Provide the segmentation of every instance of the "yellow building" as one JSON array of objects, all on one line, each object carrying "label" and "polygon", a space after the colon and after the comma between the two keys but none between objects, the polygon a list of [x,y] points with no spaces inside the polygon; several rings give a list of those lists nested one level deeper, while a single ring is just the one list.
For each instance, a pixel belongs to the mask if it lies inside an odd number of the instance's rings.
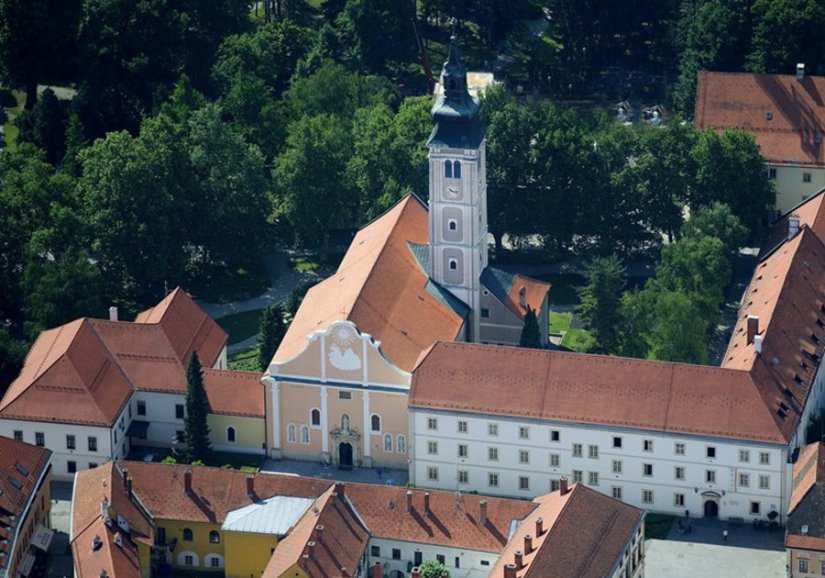
[{"label": "yellow building", "polygon": [[204,385],[209,403],[209,411],[207,422],[210,432],[210,439],[213,449],[222,452],[264,455],[266,436],[264,393],[260,380],[260,374],[256,373],[209,369],[204,369]]}]

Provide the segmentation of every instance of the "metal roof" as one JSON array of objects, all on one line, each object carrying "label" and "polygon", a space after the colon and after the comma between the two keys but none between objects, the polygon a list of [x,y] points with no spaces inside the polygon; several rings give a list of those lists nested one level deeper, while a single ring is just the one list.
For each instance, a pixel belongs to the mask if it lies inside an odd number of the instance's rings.
[{"label": "metal roof", "polygon": [[314,501],[313,499],[295,497],[275,496],[227,513],[221,529],[227,531],[267,534],[286,535],[291,527],[298,521]]}]

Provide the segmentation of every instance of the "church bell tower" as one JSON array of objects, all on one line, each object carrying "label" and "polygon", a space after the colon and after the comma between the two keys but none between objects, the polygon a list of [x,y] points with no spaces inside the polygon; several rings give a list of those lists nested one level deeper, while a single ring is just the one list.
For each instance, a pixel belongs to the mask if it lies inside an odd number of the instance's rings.
[{"label": "church bell tower", "polygon": [[427,144],[429,153],[429,276],[469,306],[471,310],[468,331],[468,341],[479,341],[481,274],[488,264],[485,141],[486,127],[479,118],[479,101],[469,94],[467,83],[467,71],[462,62],[454,32],[451,38],[448,57],[442,68],[440,91],[431,112],[435,125]]}]

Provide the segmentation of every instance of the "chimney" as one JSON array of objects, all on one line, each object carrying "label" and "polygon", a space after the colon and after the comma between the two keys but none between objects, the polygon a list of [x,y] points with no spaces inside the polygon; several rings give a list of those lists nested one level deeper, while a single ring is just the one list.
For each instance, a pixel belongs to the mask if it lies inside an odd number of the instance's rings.
[{"label": "chimney", "polygon": [[383,578],[382,569],[382,567],[380,562],[376,561],[373,567],[372,574],[372,578]]},{"label": "chimney", "polygon": [[568,492],[568,480],[567,476],[561,476],[560,480],[559,481],[559,492],[561,496],[566,495]]},{"label": "chimney", "polygon": [[424,512],[425,516],[430,514],[430,493],[425,491],[424,496]]},{"label": "chimney", "polygon": [[340,571],[343,578],[348,578],[349,576],[346,566],[342,566]]},{"label": "chimney", "polygon": [[754,347],[755,351],[758,355],[762,353],[763,338],[765,338],[761,335],[755,335],[754,338]]},{"label": "chimney", "polygon": [[116,306],[111,306],[109,309],[109,320],[112,321],[118,321],[118,307]]},{"label": "chimney", "polygon": [[533,538],[530,534],[526,534],[524,537],[524,553],[525,555],[529,555],[533,550],[532,543]]},{"label": "chimney", "polygon": [[336,482],[335,485],[335,491],[340,497],[342,500],[345,496],[345,484],[341,482]]},{"label": "chimney", "polygon": [[759,332],[759,317],[755,315],[750,315],[750,313],[747,317],[747,344],[749,345],[754,342],[754,338]]},{"label": "chimney", "polygon": [[307,543],[307,549],[308,555],[310,559],[314,559],[314,549],[316,544],[314,541],[310,541],[308,542]]},{"label": "chimney", "polygon": [[408,490],[406,495],[407,501],[407,511],[412,514],[413,506],[413,494],[412,490]]},{"label": "chimney", "polygon": [[516,551],[514,555],[514,562],[517,570],[519,570],[523,568],[523,552],[521,551]]},{"label": "chimney", "polygon": [[482,525],[487,525],[488,520],[487,509],[487,501],[482,499],[479,503],[480,509],[480,521]]},{"label": "chimney", "polygon": [[121,468],[121,474],[124,481],[124,486],[126,485],[126,481],[128,477],[128,468]]},{"label": "chimney", "polygon": [[543,533],[543,521],[542,517],[538,517],[535,522],[535,533],[536,537],[540,537]]},{"label": "chimney", "polygon": [[504,578],[516,578],[517,572],[517,568],[515,564],[506,564],[504,567]]},{"label": "chimney", "polygon": [[412,568],[410,578],[420,578],[420,567],[415,566],[417,567]]},{"label": "chimney", "polygon": [[788,217],[788,228],[787,232],[788,234],[787,239],[789,240],[796,236],[799,231],[800,227],[800,220],[799,215],[793,214]]},{"label": "chimney", "polygon": [[184,472],[184,481],[185,491],[188,495],[192,490],[192,470],[187,468]]},{"label": "chimney", "polygon": [[809,526],[806,524],[805,524],[801,526],[801,530],[800,532],[802,536],[807,536],[809,531]]},{"label": "chimney", "polygon": [[323,544],[323,537],[324,525],[317,525],[316,528],[316,538],[318,542],[319,543]]},{"label": "chimney", "polygon": [[255,492],[254,491],[254,475],[247,475],[246,480],[246,492],[248,497],[253,497]]},{"label": "chimney", "polygon": [[796,68],[796,80],[800,82],[804,81],[805,75],[805,64],[803,63],[797,63]]}]

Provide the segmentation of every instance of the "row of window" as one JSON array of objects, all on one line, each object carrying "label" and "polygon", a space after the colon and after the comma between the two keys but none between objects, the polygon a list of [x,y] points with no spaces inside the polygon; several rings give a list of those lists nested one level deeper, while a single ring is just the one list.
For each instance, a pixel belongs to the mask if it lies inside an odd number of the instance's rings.
[{"label": "row of window", "polygon": [[461,178],[461,165],[459,161],[448,161],[450,160],[444,162],[444,176],[447,178]]},{"label": "row of window", "polygon": [[[89,436],[87,439],[87,445],[88,451],[96,452],[98,449],[97,438],[93,436]],[[66,435],[66,449],[71,450],[76,450],[76,440],[75,435]]]},{"label": "row of window", "polygon": [[[487,436],[492,437],[499,437],[499,423],[487,423]],[[751,463],[751,450],[740,449],[738,452],[739,462],[744,463]],[[531,431],[529,426],[518,426],[518,439],[529,440]],[[717,456],[717,447],[713,445],[705,445],[705,452],[706,458],[714,460]],[[770,465],[770,452],[759,451],[758,456],[759,465]],[[654,449],[654,439],[643,439],[641,449],[645,452],[652,453]],[[470,426],[466,420],[457,420],[457,433],[467,434]],[[686,444],[683,442],[674,442],[674,455],[686,455]],[[612,436],[612,449],[624,449],[624,441],[622,436]],[[573,442],[571,449],[574,457],[583,457],[583,444]],[[431,431],[439,431],[438,418],[430,417],[427,420],[427,429]],[[561,430],[550,430],[549,435],[550,442],[561,443]],[[588,445],[588,457],[597,459],[599,455],[599,445]]]},{"label": "row of window", "polygon": [[[805,183],[812,183],[812,173],[808,172],[802,172],[802,181]],[[777,178],[777,168],[771,167],[768,170],[768,177],[773,180]],[[825,574],[825,571],[822,573]]]},{"label": "row of window", "polygon": [[[184,528],[182,532],[182,537],[183,541],[189,542],[194,541],[194,533],[192,529],[188,528]],[[220,532],[213,530],[209,532],[209,542],[215,544],[220,543],[221,541]],[[165,535],[165,528],[164,530],[164,537]]]},{"label": "row of window", "polygon": [[[142,416],[147,416],[146,403],[144,400],[137,400],[136,405],[137,415]],[[184,419],[185,413],[184,404],[175,404],[175,415],[176,419]],[[130,414],[131,416],[131,409]]]},{"label": "row of window", "polygon": [[[77,461],[68,460],[67,463],[67,471],[69,474],[73,474],[77,472]],[[91,469],[98,467],[99,464],[94,462],[89,462],[88,468]]]},{"label": "row of window", "polygon": [[[420,566],[423,562],[423,554],[420,550],[413,552],[413,566]],[[370,554],[372,558],[382,557],[381,547],[377,545],[372,545],[370,548]],[[392,560],[402,560],[402,552],[400,548],[392,548],[391,551],[390,556]],[[436,560],[443,565],[447,565],[446,555],[440,554],[436,554]],[[453,565],[456,569],[461,567],[460,557],[455,555],[453,562]],[[490,561],[488,560],[480,560],[480,566],[490,566]]]},{"label": "row of window", "polygon": [[[406,436],[403,434],[398,434],[394,439],[392,433],[385,433],[383,436],[383,451],[387,453],[395,452],[401,454],[406,454]],[[287,443],[298,443],[297,438],[298,427],[294,424],[287,424]],[[300,443],[305,444],[310,444],[310,430],[309,426],[305,424],[300,424]]]},{"label": "row of window", "polygon": [[[800,573],[808,573],[812,571],[809,568],[813,567],[808,559],[799,558],[798,561],[798,569]],[[825,575],[825,560],[820,562],[820,571],[821,575]]]}]

